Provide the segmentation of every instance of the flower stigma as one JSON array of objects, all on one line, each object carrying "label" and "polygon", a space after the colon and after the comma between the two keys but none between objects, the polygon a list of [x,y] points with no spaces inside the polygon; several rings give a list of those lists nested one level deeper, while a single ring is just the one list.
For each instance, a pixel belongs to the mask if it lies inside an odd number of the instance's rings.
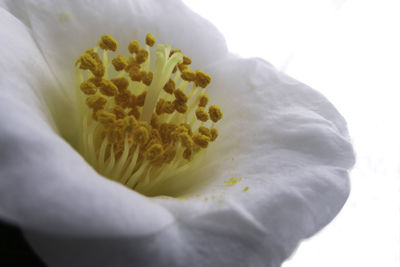
[{"label": "flower stigma", "polygon": [[78,150],[89,163],[102,175],[146,195],[151,195],[160,191],[160,187],[166,182],[174,182],[175,177],[200,165],[209,144],[217,139],[218,131],[214,125],[224,116],[217,105],[209,105],[209,97],[206,93],[206,87],[211,83],[211,77],[200,70],[193,71],[190,66],[192,62],[190,58],[183,55],[179,49],[171,49],[170,45],[159,44],[155,47],[156,39],[150,33],[146,35],[144,48],[137,40],[130,41],[126,54],[115,54],[118,49],[118,42],[110,35],[103,35],[94,48],[86,50],[76,61],[76,81],[81,137]]}]

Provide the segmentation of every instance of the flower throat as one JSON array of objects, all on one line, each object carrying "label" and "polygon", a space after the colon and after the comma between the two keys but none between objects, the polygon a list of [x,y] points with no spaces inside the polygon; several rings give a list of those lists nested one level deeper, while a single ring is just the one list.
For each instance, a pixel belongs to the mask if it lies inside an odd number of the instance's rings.
[{"label": "flower throat", "polygon": [[153,49],[156,41],[152,34],[147,34],[144,49],[136,39],[128,44],[129,58],[121,54],[116,55],[109,61],[109,53],[116,52],[118,47],[117,41],[109,35],[102,36],[96,46],[82,54],[76,62],[77,93],[81,127],[80,153],[99,173],[128,187],[147,195],[154,195],[166,181],[173,183],[176,177],[198,166],[203,159],[209,143],[215,141],[219,134],[214,124],[222,118],[222,113],[219,107],[215,105],[208,106],[209,98],[205,89],[211,81],[211,77],[200,70],[193,71],[190,67],[191,59],[185,56],[177,49],[172,50],[170,45],[159,45]]}]

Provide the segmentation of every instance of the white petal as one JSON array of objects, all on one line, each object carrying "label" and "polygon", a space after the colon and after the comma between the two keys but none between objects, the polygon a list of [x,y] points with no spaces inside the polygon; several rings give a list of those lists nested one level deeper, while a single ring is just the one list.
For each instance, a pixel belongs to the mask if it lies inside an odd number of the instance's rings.
[{"label": "white petal", "polygon": [[[50,115],[44,104],[42,93],[52,89],[57,96],[59,90],[52,79],[51,73],[25,26],[6,11],[0,8],[0,38],[4,41],[0,49],[1,60],[0,76],[1,103],[0,108],[0,178],[0,217],[18,224],[25,230],[43,232],[71,237],[78,236],[82,238],[94,236],[113,237],[124,236],[135,237],[152,234],[173,222],[174,218],[164,209],[153,203],[146,198],[122,186],[101,177],[55,132],[55,125],[51,126]],[[68,117],[68,112],[63,115]]]},{"label": "white petal", "polygon": [[[218,143],[211,145],[204,167],[196,174],[197,178],[207,181],[202,185],[196,185],[185,202],[173,199],[159,199],[160,203],[166,207],[191,229],[186,236],[194,247],[210,241],[213,245],[201,249],[205,255],[214,255],[213,251],[218,250],[218,255],[223,255],[220,264],[224,261],[245,263],[247,259],[256,265],[277,266],[291,254],[301,240],[310,236],[318,231],[333,219],[346,201],[349,191],[348,170],[354,165],[354,155],[347,133],[345,121],[332,105],[317,92],[277,71],[266,62],[256,59],[245,60],[233,58],[215,64],[207,71],[213,74],[213,84],[209,89],[210,97],[225,111]],[[239,178],[236,184],[229,183],[230,176]],[[171,192],[178,190],[171,185]]]},{"label": "white petal", "polygon": [[191,11],[178,0],[166,0],[162,1],[148,0],[127,1],[123,0],[82,1],[78,0],[70,1],[59,0],[55,1],[8,1],[9,9],[31,27],[33,35],[51,68],[66,91],[70,91],[74,81],[74,64],[76,60],[86,49],[94,47],[100,37],[104,34],[110,34],[119,41],[121,51],[126,51],[129,40],[138,39],[143,45],[145,36],[149,31],[157,38],[157,42],[171,44],[173,48],[179,48],[196,63],[194,67],[204,65],[226,56],[227,51],[224,39],[214,26]]}]

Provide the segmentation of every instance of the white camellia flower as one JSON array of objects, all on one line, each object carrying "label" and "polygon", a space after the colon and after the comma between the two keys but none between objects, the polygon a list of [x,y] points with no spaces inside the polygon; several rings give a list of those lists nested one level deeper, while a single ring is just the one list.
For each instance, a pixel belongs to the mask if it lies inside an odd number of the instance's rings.
[{"label": "white camellia flower", "polygon": [[[278,266],[292,253],[302,239],[309,237],[330,222],[346,201],[349,191],[348,171],[355,162],[344,119],[325,98],[307,86],[279,72],[262,59],[242,59],[227,52],[223,36],[209,23],[189,10],[179,0],[39,1],[3,1],[0,9],[0,217],[21,227],[33,248],[49,266]],[[189,111],[194,111],[190,101],[199,101],[197,92],[205,92],[218,112],[220,106],[224,117],[215,124],[207,120],[204,124],[187,114],[160,114],[161,122],[187,122],[194,132],[201,125],[218,130],[218,138],[206,148],[193,135],[193,146],[187,154],[183,139],[175,148],[171,162],[165,160],[158,166],[151,160],[159,154],[155,148],[165,152],[167,147],[156,147],[150,151],[135,152],[135,139],[123,138],[121,154],[110,150],[112,139],[104,138],[111,132],[98,122],[111,114],[92,116],[84,102],[86,97],[79,89],[84,80],[94,76],[85,70],[84,59],[80,56],[89,49],[101,57],[107,75],[123,75],[124,71],[116,74],[109,62],[120,53],[128,59],[128,44],[132,40],[139,40],[150,58],[144,63],[143,74],[153,72],[150,82],[128,82],[148,93],[139,120],[149,122],[156,98],[175,99],[160,89],[171,76],[177,82],[177,88],[185,88],[188,83]],[[183,82],[183,55],[191,57],[193,70],[200,69],[212,77],[211,83],[203,90],[199,81]],[[95,43],[107,33],[118,41],[118,52],[104,52]],[[147,32],[157,37],[155,46],[144,44]],[[97,68],[96,56],[91,55],[86,69]],[[169,45],[182,51],[169,56]],[[170,74],[176,63],[182,67],[176,74]],[[144,122],[141,125],[153,134],[152,127]],[[162,183],[147,187],[163,177]],[[104,145],[97,140],[110,140]],[[138,165],[128,166],[137,159]]]}]

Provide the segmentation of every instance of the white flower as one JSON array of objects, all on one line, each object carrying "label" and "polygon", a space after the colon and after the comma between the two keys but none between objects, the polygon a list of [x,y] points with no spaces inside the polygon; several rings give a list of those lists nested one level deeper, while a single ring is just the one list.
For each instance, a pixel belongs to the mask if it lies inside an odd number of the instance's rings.
[{"label": "white flower", "polygon": [[[214,27],[189,10],[179,1],[172,0],[104,1],[6,1],[0,11],[0,59],[0,217],[20,226],[33,247],[49,266],[279,266],[293,251],[301,240],[310,236],[327,224],[340,210],[349,193],[348,170],[355,162],[344,119],[323,96],[308,87],[277,71],[268,63],[260,59],[241,59],[228,53],[223,38]],[[214,77],[207,94],[224,110],[224,118],[218,127],[220,138],[207,149],[207,156],[198,168],[190,172],[191,181],[205,181],[191,186],[169,182],[164,192],[180,197],[146,197],[122,185],[100,176],[72,146],[76,146],[81,134],[76,126],[75,75],[74,63],[83,51],[93,46],[97,39],[105,33],[112,35],[122,44],[134,39],[143,39],[147,32],[153,33],[159,42],[178,48],[193,59],[195,68],[200,68]]]}]

